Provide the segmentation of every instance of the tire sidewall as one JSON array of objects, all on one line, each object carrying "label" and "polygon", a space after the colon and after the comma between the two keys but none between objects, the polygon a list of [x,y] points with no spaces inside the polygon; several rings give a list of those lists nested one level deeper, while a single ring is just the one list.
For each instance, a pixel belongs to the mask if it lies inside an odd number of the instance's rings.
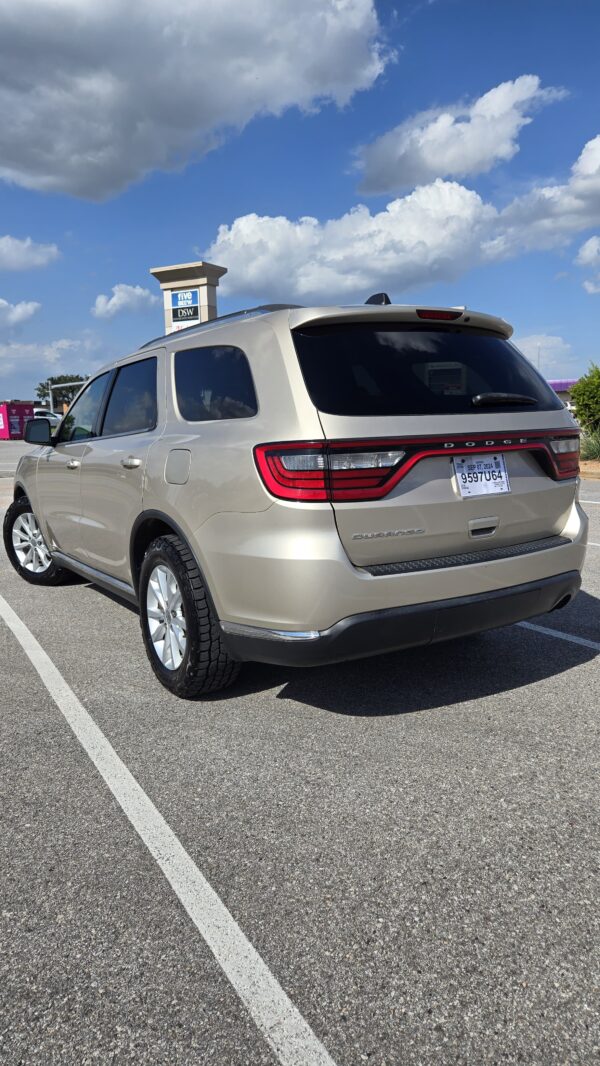
[{"label": "tire sidewall", "polygon": [[3,529],[4,544],[7,555],[12,566],[23,579],[32,584],[39,585],[50,585],[58,583],[62,578],[64,573],[53,560],[49,567],[43,572],[35,573],[22,566],[17,557],[12,540],[13,527],[17,519],[24,514],[31,513],[37,522],[37,518],[27,497],[23,496],[13,502],[9,507],[4,518]]},{"label": "tire sidewall", "polygon": [[[149,549],[144,558],[140,573],[138,597],[142,634],[148,657],[155,672],[162,684],[169,689],[176,691],[183,685],[190,674],[193,663],[197,663],[200,655],[200,635],[194,600],[187,572],[174,545],[163,539],[159,539]],[[180,590],[186,627],[186,649],[180,666],[175,670],[170,670],[162,663],[157,654],[150,634],[147,615],[147,590],[150,577],[155,567],[161,564],[166,565],[173,574]]]}]

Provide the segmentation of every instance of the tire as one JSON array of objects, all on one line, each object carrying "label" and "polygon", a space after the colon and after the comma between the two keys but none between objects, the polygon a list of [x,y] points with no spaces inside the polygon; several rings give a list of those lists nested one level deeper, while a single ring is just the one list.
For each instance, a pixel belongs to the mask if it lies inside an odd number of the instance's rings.
[{"label": "tire", "polygon": [[[54,586],[70,581],[70,574],[64,569],[58,567],[52,559],[38,526],[37,520],[27,497],[22,496],[10,505],[5,516],[3,526],[3,536],[6,553],[13,567],[23,579],[34,585]],[[28,543],[33,544],[34,539],[38,547],[27,548]],[[31,561],[26,563],[25,552]],[[29,534],[33,535],[30,543]]]},{"label": "tire", "polygon": [[232,684],[239,674],[241,664],[230,657],[225,648],[218,620],[210,604],[201,575],[191,551],[178,536],[169,534],[157,538],[148,548],[141,567],[139,587],[140,620],[145,649],[154,673],[166,688],[180,698],[194,698],[224,689]]}]

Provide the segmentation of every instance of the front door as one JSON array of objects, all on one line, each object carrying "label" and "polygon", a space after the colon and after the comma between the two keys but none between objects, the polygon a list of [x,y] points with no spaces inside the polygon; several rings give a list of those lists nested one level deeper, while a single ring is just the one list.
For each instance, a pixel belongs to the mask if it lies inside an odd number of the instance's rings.
[{"label": "front door", "polygon": [[89,443],[97,429],[97,422],[111,374],[106,372],[90,382],[72,405],[62,422],[54,445],[47,448],[39,458],[37,470],[37,492],[39,503],[39,517],[45,539],[51,550],[58,550],[77,559],[83,558],[80,481],[82,464],[87,453]]},{"label": "front door", "polygon": [[129,564],[130,535],[135,520],[142,509],[143,484],[147,455],[157,436],[158,413],[157,392],[157,357],[153,356],[123,365],[118,370],[111,389],[100,433],[88,443],[81,469],[81,519],[84,555],[87,564],[124,582],[131,583]]}]

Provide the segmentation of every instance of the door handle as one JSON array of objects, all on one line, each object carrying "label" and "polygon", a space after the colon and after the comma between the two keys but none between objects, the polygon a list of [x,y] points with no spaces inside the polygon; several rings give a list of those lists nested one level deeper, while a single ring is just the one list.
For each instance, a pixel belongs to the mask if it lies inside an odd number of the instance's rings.
[{"label": "door handle", "polygon": [[141,459],[133,456],[129,456],[120,460],[122,466],[127,469],[136,469],[141,465],[142,461]]},{"label": "door handle", "polygon": [[67,469],[77,469],[81,466],[80,460],[76,459],[69,459],[66,464]]}]

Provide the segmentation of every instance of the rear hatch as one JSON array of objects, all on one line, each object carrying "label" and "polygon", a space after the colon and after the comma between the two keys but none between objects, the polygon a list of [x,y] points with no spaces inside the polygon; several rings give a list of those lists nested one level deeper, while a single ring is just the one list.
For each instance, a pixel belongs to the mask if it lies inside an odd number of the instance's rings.
[{"label": "rear hatch", "polygon": [[[293,330],[294,343],[307,391],[319,414],[326,442],[322,459],[340,538],[352,563],[362,566],[438,558],[543,540],[561,534],[574,498],[579,444],[577,430],[558,397],[523,355],[498,331],[441,321],[394,321],[389,314],[380,321],[313,322]],[[310,479],[310,461],[297,467]]]}]

